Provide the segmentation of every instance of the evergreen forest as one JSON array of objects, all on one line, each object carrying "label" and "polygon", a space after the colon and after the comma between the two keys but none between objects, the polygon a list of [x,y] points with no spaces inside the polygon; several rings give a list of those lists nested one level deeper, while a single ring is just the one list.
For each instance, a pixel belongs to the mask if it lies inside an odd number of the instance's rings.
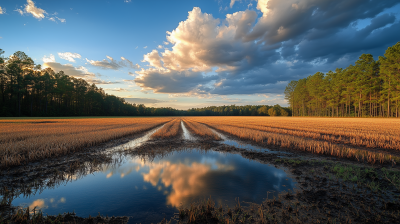
[{"label": "evergreen forest", "polygon": [[371,54],[362,54],[356,62],[344,69],[338,68],[334,71],[330,71],[326,74],[318,72],[303,79],[290,81],[285,90],[285,98],[289,103],[294,116],[319,116],[342,117],[399,117],[400,109],[400,41],[396,44],[388,48],[384,55],[375,60]]}]

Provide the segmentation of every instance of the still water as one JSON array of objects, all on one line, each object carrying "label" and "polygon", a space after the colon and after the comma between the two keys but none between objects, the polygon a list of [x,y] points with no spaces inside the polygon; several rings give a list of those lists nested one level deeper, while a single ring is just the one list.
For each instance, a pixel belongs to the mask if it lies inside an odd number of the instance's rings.
[{"label": "still water", "polygon": [[195,150],[175,152],[153,161],[144,161],[136,157],[126,157],[120,167],[104,167],[103,171],[89,175],[54,189],[48,189],[39,194],[14,199],[13,205],[27,206],[41,208],[44,213],[53,214],[75,211],[78,216],[86,217],[90,215],[95,216],[99,211],[102,215],[115,216],[129,216],[132,223],[140,222],[144,223],[160,221],[165,216],[170,218],[180,205],[187,205],[194,201],[211,197],[218,203],[233,205],[235,198],[239,197],[241,201],[261,203],[264,199],[273,195],[267,191],[278,193],[283,190],[293,189],[294,183],[292,179],[287,177],[285,172],[274,167],[246,159],[236,154],[228,154],[212,151]]},{"label": "still water", "polygon": [[[165,216],[168,220],[176,213],[179,206],[185,206],[200,200],[211,198],[218,204],[234,206],[235,198],[239,197],[240,201],[260,203],[267,197],[271,198],[284,190],[294,189],[295,181],[288,177],[284,171],[269,165],[246,159],[237,154],[228,154],[220,152],[192,149],[190,150],[172,152],[161,158],[157,158],[152,161],[145,161],[136,156],[125,156],[118,166],[104,166],[103,170],[72,181],[64,185],[55,188],[47,189],[39,193],[25,197],[21,195],[13,201],[13,205],[41,209],[45,214],[54,215],[61,213],[75,211],[77,215],[82,217],[95,216],[99,213],[103,215],[114,216],[130,216],[130,223],[143,223],[160,222]],[[148,139],[147,135],[140,141],[136,140],[139,144]],[[192,139],[192,135],[186,137]]]}]

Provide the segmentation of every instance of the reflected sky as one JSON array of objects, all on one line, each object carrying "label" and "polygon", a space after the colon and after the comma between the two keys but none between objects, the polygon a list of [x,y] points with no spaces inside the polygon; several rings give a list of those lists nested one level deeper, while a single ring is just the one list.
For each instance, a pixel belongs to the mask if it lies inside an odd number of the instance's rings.
[{"label": "reflected sky", "polygon": [[287,177],[285,172],[274,167],[246,159],[236,154],[227,154],[219,152],[197,150],[191,150],[174,152],[163,158],[158,158],[151,162],[142,160],[137,157],[127,157],[120,167],[104,167],[102,171],[71,182],[58,188],[45,190],[40,194],[32,195],[27,198],[20,197],[14,200],[13,205],[36,206],[42,209],[43,213],[56,214],[75,211],[78,216],[86,217],[90,215],[95,216],[99,211],[102,215],[115,216],[131,216],[130,222],[134,223],[139,222],[145,223],[161,221],[164,217],[170,218],[179,206],[188,205],[193,202],[211,197],[218,203],[234,205],[235,198],[239,197],[241,201],[261,203],[267,196],[271,197],[283,190],[293,189],[294,185],[291,179]]}]

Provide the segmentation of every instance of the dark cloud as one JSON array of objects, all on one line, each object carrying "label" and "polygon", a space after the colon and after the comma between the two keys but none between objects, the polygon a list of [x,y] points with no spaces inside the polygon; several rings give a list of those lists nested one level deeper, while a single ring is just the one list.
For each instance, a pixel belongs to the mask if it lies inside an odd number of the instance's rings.
[{"label": "dark cloud", "polygon": [[[382,55],[386,49],[386,48],[394,44],[399,40],[400,32],[400,23],[398,22],[387,27],[379,29],[376,23],[372,23],[363,29],[358,31],[353,28],[349,28],[329,37],[312,41],[304,41],[299,45],[298,58],[305,61],[311,61],[320,58],[330,60],[327,62],[334,62],[346,54],[355,53],[371,53],[372,50],[379,48]],[[374,29],[369,32],[365,32],[366,30],[370,30]]]},{"label": "dark cloud", "polygon": [[205,84],[217,78],[216,76],[209,76],[207,77],[203,76],[201,72],[181,71],[183,72],[166,70],[151,69],[149,70],[142,70],[141,72],[137,72],[141,75],[134,79],[135,83],[139,86],[147,89],[151,89],[155,92],[160,93],[179,93],[188,92],[193,89],[202,84]]},{"label": "dark cloud", "polygon": [[[399,0],[340,0],[336,1],[328,0],[258,0],[257,7],[262,13],[261,17],[257,18],[257,13],[250,10],[243,11],[227,15],[225,20],[214,19],[211,14],[203,13],[199,8],[195,8],[190,12],[187,20],[181,22],[176,29],[171,32],[167,32],[167,38],[173,47],[162,52],[154,51],[146,55],[144,61],[148,62],[150,68],[139,72],[135,82],[143,89],[161,93],[174,93],[198,95],[216,94],[225,95],[233,94],[282,93],[287,83],[291,80],[295,80],[306,77],[319,71],[324,72],[340,67],[344,68],[353,63],[362,53],[370,53],[374,55],[382,55],[387,48],[399,41],[400,31],[400,24],[398,14],[383,13],[387,9],[398,6]],[[364,28],[359,27],[359,20],[370,21]],[[206,73],[214,70],[211,76]]]}]

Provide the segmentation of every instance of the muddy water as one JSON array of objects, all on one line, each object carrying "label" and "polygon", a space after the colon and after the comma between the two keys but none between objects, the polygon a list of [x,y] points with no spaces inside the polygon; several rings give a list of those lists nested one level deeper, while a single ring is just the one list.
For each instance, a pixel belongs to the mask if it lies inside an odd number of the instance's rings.
[{"label": "muddy water", "polygon": [[[77,215],[82,217],[95,216],[99,213],[110,216],[130,216],[130,223],[157,223],[165,217],[169,219],[176,213],[179,206],[185,206],[197,201],[211,197],[218,204],[234,206],[236,197],[242,202],[250,202],[261,203],[266,197],[270,198],[282,191],[294,189],[295,181],[288,177],[284,171],[269,165],[246,159],[237,154],[229,154],[213,151],[206,151],[195,149],[189,149],[185,151],[172,152],[161,158],[157,158],[152,161],[145,161],[136,156],[124,156],[119,166],[104,166],[102,170],[53,189],[47,189],[37,194],[18,197],[13,201],[12,205],[41,209],[44,213],[55,215],[60,213],[76,211]],[[118,148],[133,148],[147,141],[154,131],[153,131],[140,138],[126,144]],[[187,140],[195,140],[183,124],[183,137]]]}]

